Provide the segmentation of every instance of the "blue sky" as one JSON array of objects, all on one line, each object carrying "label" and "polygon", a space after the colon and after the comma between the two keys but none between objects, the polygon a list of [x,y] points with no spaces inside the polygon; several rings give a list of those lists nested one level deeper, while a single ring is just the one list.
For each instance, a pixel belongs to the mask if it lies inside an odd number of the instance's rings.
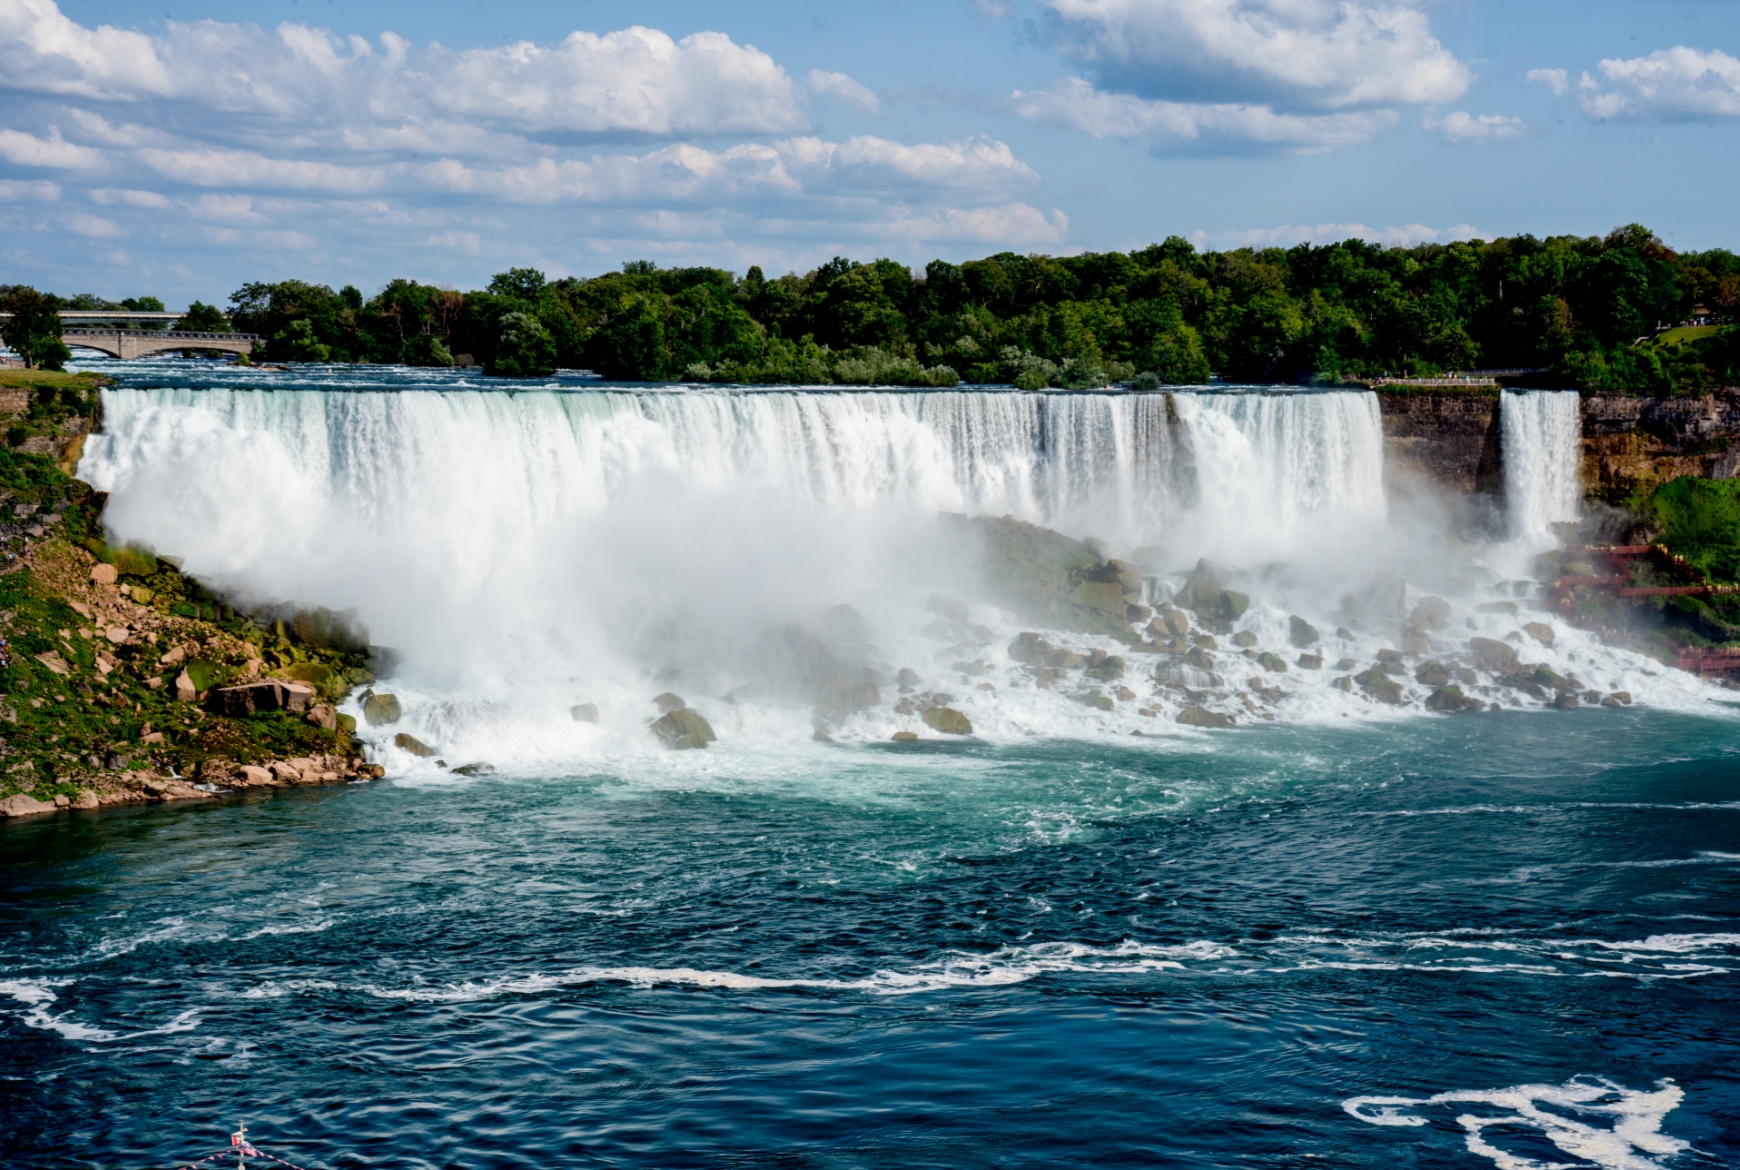
[{"label": "blue sky", "polygon": [[513,264],[584,276],[634,260],[802,271],[831,256],[964,259],[1003,250],[1056,253],[1137,247],[1177,233],[1212,247],[1363,237],[1400,243],[1526,232],[1596,234],[1638,220],[1681,249],[1740,246],[1740,3],[1735,0],[928,0],[576,3],[271,0],[241,5],[200,0],[0,0],[0,279],[61,291],[223,301],[242,281],[293,276],[373,290],[395,275],[472,287]]}]

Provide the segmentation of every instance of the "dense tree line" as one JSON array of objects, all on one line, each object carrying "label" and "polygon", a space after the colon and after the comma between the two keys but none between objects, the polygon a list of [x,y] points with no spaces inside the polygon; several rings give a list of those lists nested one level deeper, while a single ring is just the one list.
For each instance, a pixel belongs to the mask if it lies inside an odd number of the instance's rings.
[{"label": "dense tree line", "polygon": [[[935,260],[919,274],[889,259],[860,263],[838,258],[802,276],[628,263],[620,272],[551,281],[531,269],[512,269],[471,293],[395,279],[375,296],[296,281],[247,284],[230,298],[229,316],[235,328],[264,336],[266,360],[398,362],[425,366],[472,361],[501,376],[533,376],[576,367],[621,380],[943,385],[965,382],[1084,388],[1132,378],[1143,384],[1190,384],[1210,380],[1329,384],[1384,375],[1426,375],[1477,368],[1534,368],[1539,384],[1658,392],[1740,384],[1740,258],[1730,252],[1676,253],[1639,225],[1599,238],[1528,236],[1397,249],[1351,239],[1333,245],[1203,252],[1177,236],[1139,251],[1059,257],[1005,253],[957,265]],[[1719,325],[1654,340],[1657,330],[1696,314]]]}]

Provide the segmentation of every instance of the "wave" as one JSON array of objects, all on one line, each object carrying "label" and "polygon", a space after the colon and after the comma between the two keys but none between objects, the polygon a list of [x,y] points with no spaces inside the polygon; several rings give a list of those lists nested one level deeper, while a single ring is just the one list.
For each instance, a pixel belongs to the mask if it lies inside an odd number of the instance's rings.
[{"label": "wave", "polygon": [[[1651,1170],[1664,1164],[1662,1160],[1690,1149],[1690,1144],[1660,1132],[1665,1117],[1682,1103],[1684,1092],[1669,1078],[1657,1082],[1654,1091],[1633,1090],[1607,1079],[1575,1078],[1560,1085],[1528,1084],[1500,1089],[1447,1091],[1423,1098],[1396,1096],[1363,1096],[1346,1099],[1342,1107],[1352,1116],[1373,1126],[1415,1128],[1431,1124],[1430,1117],[1421,1115],[1439,1106],[1454,1106],[1455,1122],[1463,1128],[1467,1150],[1490,1161],[1500,1170],[1571,1170],[1563,1164],[1543,1162],[1509,1151],[1494,1143],[1511,1141],[1515,1130],[1524,1129],[1538,1133],[1562,1152],[1602,1170]],[[1501,1134],[1488,1135],[1493,1128],[1501,1128]],[[1487,1106],[1483,1111],[1468,1106]]]}]

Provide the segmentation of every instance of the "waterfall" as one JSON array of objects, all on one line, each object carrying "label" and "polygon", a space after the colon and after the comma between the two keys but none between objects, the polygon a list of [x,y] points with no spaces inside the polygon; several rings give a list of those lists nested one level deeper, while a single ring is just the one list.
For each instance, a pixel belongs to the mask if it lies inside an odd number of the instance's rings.
[{"label": "waterfall", "polygon": [[845,598],[911,591],[959,550],[921,545],[937,511],[1008,515],[1106,543],[1119,554],[1152,545],[1247,565],[1335,546],[1350,527],[1383,521],[1382,435],[1374,396],[1360,393],[1103,393],[552,390],[107,389],[104,431],[88,440],[79,474],[111,495],[106,519],[118,537],[145,541],[246,602],[289,600],[358,610],[378,641],[441,658],[456,675],[487,656],[504,672],[561,648],[568,660],[600,654],[630,624],[676,613],[686,637],[764,626]]},{"label": "waterfall", "polygon": [[1579,474],[1581,447],[1580,397],[1575,391],[1502,392],[1500,401],[1502,450],[1510,536],[1533,546],[1554,543],[1552,524],[1578,521],[1582,491]]},{"label": "waterfall", "polygon": [[1201,546],[1235,556],[1262,557],[1301,552],[1319,541],[1381,524],[1387,513],[1383,484],[1383,431],[1376,395],[1369,392],[1180,393],[1174,395],[1179,416],[1187,425],[1194,456],[1199,498],[1193,533]]}]

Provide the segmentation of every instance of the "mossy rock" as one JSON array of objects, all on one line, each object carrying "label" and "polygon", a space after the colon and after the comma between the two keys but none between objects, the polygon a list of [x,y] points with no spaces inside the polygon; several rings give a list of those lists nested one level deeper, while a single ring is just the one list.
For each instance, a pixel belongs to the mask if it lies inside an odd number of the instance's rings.
[{"label": "mossy rock", "polygon": [[1446,713],[1479,710],[1483,707],[1482,701],[1465,695],[1459,686],[1453,684],[1438,687],[1426,701],[1426,707],[1431,710]]},{"label": "mossy rock", "polygon": [[1321,639],[1318,631],[1311,623],[1295,615],[1289,615],[1289,639],[1294,648],[1305,649],[1317,643]]},{"label": "mossy rock", "polygon": [[363,700],[363,717],[372,726],[389,725],[398,722],[402,715],[402,709],[398,698],[391,694],[372,694]]},{"label": "mossy rock", "polygon": [[1451,683],[1452,675],[1450,668],[1441,662],[1429,661],[1421,665],[1415,672],[1416,681],[1425,686],[1441,688]]},{"label": "mossy rock", "polygon": [[195,659],[187,663],[185,669],[197,692],[206,692],[223,680],[228,672],[227,668],[217,663],[202,659]]},{"label": "mossy rock", "polygon": [[1232,640],[1235,646],[1242,648],[1251,648],[1257,645],[1258,639],[1254,631],[1242,630],[1234,634]]},{"label": "mossy rock", "polygon": [[971,721],[960,711],[946,707],[937,707],[926,711],[922,717],[925,724],[940,733],[964,736],[973,734]]},{"label": "mossy rock", "polygon": [[1077,697],[1077,701],[1084,705],[1106,712],[1113,710],[1114,706],[1113,700],[1099,691],[1095,690]]},{"label": "mossy rock", "polygon": [[393,743],[396,747],[420,758],[430,758],[436,755],[436,750],[407,733],[402,732],[395,735]]},{"label": "mossy rock", "polygon": [[1288,664],[1273,652],[1265,651],[1258,656],[1256,661],[1263,670],[1273,673],[1283,673],[1288,671]]},{"label": "mossy rock", "polygon": [[675,750],[699,749],[706,747],[717,738],[709,723],[697,712],[687,707],[666,712],[651,725],[652,732],[668,747]]},{"label": "mossy rock", "polygon": [[1086,672],[1094,678],[1106,682],[1114,681],[1124,676],[1126,665],[1125,660],[1119,656],[1109,656],[1097,666]]},{"label": "mossy rock", "polygon": [[1122,617],[1126,612],[1126,603],[1121,585],[1117,582],[1085,581],[1069,593],[1068,600],[1073,604],[1108,615]]},{"label": "mossy rock", "polygon": [[1224,729],[1236,726],[1235,720],[1230,716],[1210,711],[1200,706],[1191,705],[1182,709],[1176,720],[1179,724],[1203,728]]},{"label": "mossy rock", "polygon": [[1353,682],[1359,685],[1366,694],[1379,702],[1389,705],[1400,705],[1403,701],[1403,694],[1400,686],[1383,671],[1373,668],[1353,677]]}]

